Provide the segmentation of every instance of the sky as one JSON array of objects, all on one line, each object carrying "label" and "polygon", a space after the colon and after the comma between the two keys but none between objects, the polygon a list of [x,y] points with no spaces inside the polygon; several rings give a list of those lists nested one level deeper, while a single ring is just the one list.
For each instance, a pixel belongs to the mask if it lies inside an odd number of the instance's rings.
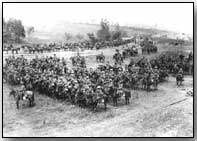
[{"label": "sky", "polygon": [[3,17],[7,20],[10,18],[20,19],[25,26],[33,26],[37,29],[40,29],[44,26],[52,26],[62,21],[73,22],[87,22],[100,23],[101,19],[104,18],[108,19],[111,23],[118,23],[123,26],[125,25],[144,26],[148,26],[155,27],[188,34],[192,35],[193,31],[193,7],[192,3],[3,3]]}]

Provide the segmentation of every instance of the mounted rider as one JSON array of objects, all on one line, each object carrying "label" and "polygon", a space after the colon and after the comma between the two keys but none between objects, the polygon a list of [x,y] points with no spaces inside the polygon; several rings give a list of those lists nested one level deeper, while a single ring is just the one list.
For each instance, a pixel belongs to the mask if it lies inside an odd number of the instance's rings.
[{"label": "mounted rider", "polygon": [[19,91],[22,95],[23,98],[24,95],[26,90],[25,85],[22,85],[19,89]]},{"label": "mounted rider", "polygon": [[181,67],[178,72],[178,75],[182,76],[183,79],[183,69]]},{"label": "mounted rider", "polygon": [[122,56],[118,49],[116,49],[116,52],[114,56],[112,57],[114,58],[116,63],[121,64],[122,60]]}]

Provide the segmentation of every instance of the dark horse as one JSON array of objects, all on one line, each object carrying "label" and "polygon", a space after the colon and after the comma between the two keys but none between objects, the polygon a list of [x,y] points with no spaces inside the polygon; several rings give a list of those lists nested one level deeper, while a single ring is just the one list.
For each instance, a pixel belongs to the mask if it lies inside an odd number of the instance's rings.
[{"label": "dark horse", "polygon": [[28,100],[29,102],[29,107],[32,107],[34,103],[34,93],[31,91],[26,91],[22,92],[17,90],[11,90],[10,95],[11,97],[13,95],[16,101],[16,105],[18,110],[19,108],[19,101],[22,100]]},{"label": "dark horse", "polygon": [[181,74],[177,74],[176,79],[177,86],[178,86],[182,85],[182,81],[185,81],[183,79],[183,75]]},{"label": "dark horse", "polygon": [[104,109],[107,110],[107,108],[108,96],[103,93],[100,95],[94,95],[92,98],[92,108],[95,112],[97,110],[97,106],[100,102],[100,104],[103,103],[104,105]]},{"label": "dark horse", "polygon": [[129,101],[131,96],[131,93],[129,89],[128,88],[124,88],[123,90],[124,92],[123,96],[125,97],[125,103],[126,105],[130,103]]},{"label": "dark horse", "polygon": [[101,63],[105,62],[105,56],[102,54],[96,56],[96,61],[99,62],[103,62]]}]

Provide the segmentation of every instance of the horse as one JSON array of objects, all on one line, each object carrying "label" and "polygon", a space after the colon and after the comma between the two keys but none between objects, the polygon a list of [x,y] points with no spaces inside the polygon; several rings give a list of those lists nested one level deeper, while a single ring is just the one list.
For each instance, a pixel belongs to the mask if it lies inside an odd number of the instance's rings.
[{"label": "horse", "polygon": [[116,63],[121,65],[123,62],[123,58],[121,54],[120,53],[116,53],[113,57],[113,59],[114,59]]},{"label": "horse", "polygon": [[119,89],[115,88],[115,90],[113,94],[112,93],[113,103],[114,106],[118,106],[118,100],[123,94],[124,93],[122,89]]},{"label": "horse", "polygon": [[160,82],[165,80],[169,80],[169,76],[168,71],[164,70],[160,70],[159,75],[160,73],[159,78],[159,80]]},{"label": "horse", "polygon": [[148,91],[151,89],[151,85],[153,85],[155,91],[157,88],[157,79],[154,77],[149,77],[148,79],[147,86],[147,91]]},{"label": "horse", "polygon": [[102,62],[102,64],[105,60],[105,56],[102,54],[98,55],[96,57],[97,62]]},{"label": "horse", "polygon": [[123,97],[125,97],[125,103],[126,105],[130,103],[129,100],[131,96],[131,93],[129,89],[124,88],[123,91],[124,92]]},{"label": "horse", "polygon": [[15,72],[11,72],[13,73],[9,72],[6,76],[7,76],[7,81],[12,85],[16,85],[20,84],[21,80],[20,76]]},{"label": "horse", "polygon": [[14,99],[15,97],[17,109],[19,109],[19,101],[22,100],[28,100],[29,102],[29,107],[32,107],[34,103],[34,92],[32,91],[26,91],[22,92],[17,90],[10,90],[12,91],[8,94],[11,96],[13,95]]},{"label": "horse", "polygon": [[97,106],[99,103],[103,103],[104,104],[104,108],[106,111],[107,107],[107,98],[108,100],[107,96],[101,95],[103,96],[98,96],[94,97],[93,95],[93,103],[92,104],[93,108],[92,106],[93,110],[97,111],[95,110],[97,110]]},{"label": "horse", "polygon": [[88,99],[87,100],[87,105],[91,106],[92,110],[94,111],[98,110],[97,109],[98,104],[99,104],[103,103],[104,105],[104,109],[107,110],[107,106],[108,98],[107,92],[105,89],[104,91],[102,90],[100,91],[96,91],[95,94],[90,95]]},{"label": "horse", "polygon": [[182,85],[182,81],[185,81],[183,79],[183,75],[181,74],[177,74],[176,78],[176,82],[177,86],[178,86]]},{"label": "horse", "polygon": [[17,52],[21,49],[19,47],[15,47],[11,49],[13,55],[14,53],[15,51],[17,55],[19,53]]},{"label": "horse", "polygon": [[150,76],[144,76],[142,79],[142,88],[148,90],[146,91],[150,91],[151,87],[152,84],[154,88],[156,91],[157,87],[157,82],[158,84],[157,80],[158,81],[156,77]]}]

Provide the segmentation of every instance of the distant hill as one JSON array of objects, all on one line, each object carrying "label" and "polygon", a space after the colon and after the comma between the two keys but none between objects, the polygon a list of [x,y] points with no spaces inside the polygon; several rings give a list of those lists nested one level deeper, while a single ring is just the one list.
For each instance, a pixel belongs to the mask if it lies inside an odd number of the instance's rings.
[{"label": "distant hill", "polygon": [[[60,42],[65,40],[64,34],[65,32],[69,33],[73,35],[81,34],[82,35],[87,39],[87,33],[95,33],[100,29],[100,25],[96,24],[78,23],[74,23],[60,22],[56,24],[56,25],[44,27],[41,29],[35,29],[35,32],[30,36],[32,37],[27,38],[27,40],[34,41],[34,40],[44,42],[49,42],[56,41],[56,42],[60,41]],[[132,27],[121,26],[120,28],[127,32],[128,36],[131,36],[137,34],[150,35],[164,35],[169,33],[168,31],[151,28]],[[110,26],[110,29],[113,30],[114,28],[114,26]]]}]

